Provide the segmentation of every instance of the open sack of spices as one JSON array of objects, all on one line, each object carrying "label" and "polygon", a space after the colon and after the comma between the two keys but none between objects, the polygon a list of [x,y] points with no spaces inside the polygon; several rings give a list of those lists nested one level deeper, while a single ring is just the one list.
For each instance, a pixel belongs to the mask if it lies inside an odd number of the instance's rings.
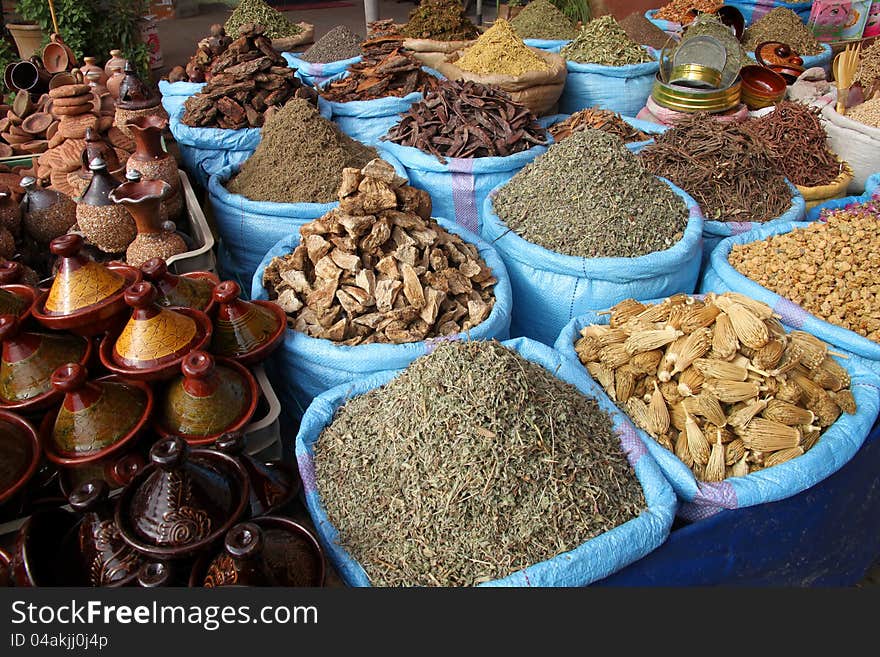
[{"label": "open sack of spices", "polygon": [[563,90],[567,73],[564,60],[557,54],[540,49],[528,47],[512,28],[509,22],[503,19],[499,19],[471,45],[437,60],[429,65],[450,80],[467,80],[495,86],[508,93],[513,100],[527,107],[538,117],[552,112]]},{"label": "open sack of spices", "polygon": [[239,37],[249,24],[256,24],[265,26],[265,34],[271,41],[272,47],[279,51],[287,51],[314,42],[314,25],[306,22],[293,23],[279,11],[262,0],[240,0],[224,25],[225,31],[233,38]]},{"label": "open sack of spices", "polygon": [[402,370],[387,372],[332,389],[315,400],[304,417],[296,441],[297,460],[302,473],[306,503],[327,554],[346,584],[357,586],[583,586],[602,579],[654,550],[667,538],[675,508],[675,495],[635,433],[634,427],[578,365],[547,346],[525,339],[506,341],[472,341],[441,344]]},{"label": "open sack of spices", "polygon": [[320,86],[329,81],[343,75],[347,67],[360,61],[361,51],[360,45],[364,39],[359,35],[352,32],[344,25],[338,25],[327,32],[310,47],[302,53],[282,53],[289,66],[296,69],[296,75],[307,84],[314,87]]},{"label": "open sack of spices", "polygon": [[876,372],[880,372],[880,262],[877,256],[880,246],[877,229],[880,207],[873,198],[821,213],[820,220],[809,223],[791,222],[762,228],[723,240],[713,253],[701,282],[702,290],[731,290],[748,295],[771,306],[786,324],[808,331]]},{"label": "open sack of spices", "polygon": [[578,26],[549,0],[534,0],[527,4],[522,9],[510,22],[512,27],[518,36],[522,38],[527,46],[533,47],[556,52],[578,35]]},{"label": "open sack of spices", "polygon": [[637,153],[652,140],[654,135],[664,132],[666,128],[653,123],[630,117],[623,117],[618,113],[596,107],[591,107],[576,112],[570,115],[559,115],[557,120],[551,123],[548,130],[555,142],[561,141],[575,132],[587,129],[596,129],[614,134],[624,141],[630,150]]},{"label": "open sack of spices", "polygon": [[553,345],[561,329],[574,317],[588,309],[603,308],[629,297],[649,298],[695,288],[700,266],[703,217],[696,202],[681,189],[651,174],[617,136],[593,128],[575,132],[550,148],[486,197],[480,235],[498,250],[510,274],[515,301],[511,332],[514,337],[525,336]]},{"label": "open sack of spices", "polygon": [[459,0],[423,0],[410,12],[408,22],[400,27],[400,34],[405,37],[403,45],[406,49],[416,53],[416,57],[427,63],[432,63],[432,54],[449,53],[471,44],[479,35],[479,30],[469,18]]},{"label": "open sack of spices", "polygon": [[787,498],[809,488],[837,471],[858,451],[875,422],[880,408],[879,378],[811,334],[786,328],[771,307],[746,295],[728,292],[695,297],[683,294],[644,303],[628,299],[602,312],[591,312],[572,321],[560,335],[556,348],[581,362],[588,372],[639,427],[643,440],[682,500],[681,515],[694,521],[724,509],[741,508]]},{"label": "open sack of spices", "polygon": [[405,168],[411,184],[430,193],[435,215],[454,221],[474,232],[479,232],[479,220],[484,200],[493,188],[507,180],[529,162],[546,150],[549,138],[531,111],[497,88],[477,82],[444,80],[422,100],[413,104],[378,144],[379,148],[395,157]]},{"label": "open sack of spices", "polygon": [[756,49],[764,42],[775,42],[787,45],[793,55],[801,57],[804,70],[819,66],[830,73],[833,54],[831,44],[819,42],[811,30],[797,14],[787,6],[779,6],[772,9],[744,30],[742,37],[743,47],[754,57]]},{"label": "open sack of spices", "polygon": [[288,313],[289,329],[277,363],[287,374],[287,398],[304,410],[314,397],[332,387],[377,372],[401,368],[430,350],[437,340],[507,338],[512,304],[508,275],[501,260],[491,246],[453,222],[431,216],[431,199],[427,193],[409,186],[387,162],[376,159],[362,169],[344,168],[338,192],[339,206],[300,227],[297,232],[279,241],[264,257],[253,279],[252,298],[274,300]]}]

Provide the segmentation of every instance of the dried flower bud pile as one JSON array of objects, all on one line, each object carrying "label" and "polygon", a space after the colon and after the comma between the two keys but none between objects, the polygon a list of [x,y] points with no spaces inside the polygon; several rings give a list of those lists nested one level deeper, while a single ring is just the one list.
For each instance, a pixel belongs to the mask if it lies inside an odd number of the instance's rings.
[{"label": "dried flower bud pile", "polygon": [[729,256],[729,262],[739,272],[763,286],[792,301],[823,320],[853,331],[880,344],[880,236],[877,229],[880,209],[875,201],[823,213],[823,220],[812,223],[807,227],[746,244],[734,245]]},{"label": "dried flower bud pile", "polygon": [[855,413],[856,407],[847,371],[833,358],[826,344],[801,330],[786,333],[769,306],[738,293],[708,294],[703,301],[681,293],[652,306],[628,299],[611,308],[609,325],[587,325],[574,346],[580,360],[611,397],[647,433],[682,460],[699,480],[717,482],[732,476],[742,476],[790,460],[813,448],[823,432],[843,413]]},{"label": "dried flower bud pile", "polygon": [[626,143],[630,143],[648,140],[652,137],[631,126],[623,120],[619,114],[612,111],[593,107],[576,112],[566,119],[551,126],[548,130],[556,142],[562,141],[575,132],[587,129],[596,129],[616,135]]},{"label": "dried flower bud pile", "polygon": [[376,159],[362,169],[344,168],[339,194],[339,207],[300,228],[301,242],[291,254],[273,258],[265,270],[263,280],[271,298],[288,313],[290,325],[297,331],[348,345],[413,342],[436,336],[456,334],[478,325],[488,317],[495,303],[494,286],[497,280],[474,246],[449,233],[430,217],[430,195],[406,185],[387,162]]}]

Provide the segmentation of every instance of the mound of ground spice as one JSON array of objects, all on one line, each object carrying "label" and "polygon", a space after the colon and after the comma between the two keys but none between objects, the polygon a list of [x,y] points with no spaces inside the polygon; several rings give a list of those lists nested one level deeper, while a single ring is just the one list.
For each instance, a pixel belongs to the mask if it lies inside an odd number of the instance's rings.
[{"label": "mound of ground spice", "polygon": [[620,21],[620,25],[624,30],[631,40],[638,44],[648,46],[660,50],[665,46],[674,44],[675,40],[669,35],[647,19],[641,12],[634,12]]},{"label": "mound of ground spice", "polygon": [[548,0],[534,0],[528,4],[521,11],[510,23],[517,35],[524,39],[562,40],[573,39],[577,34],[577,29],[574,23],[554,5]]},{"label": "mound of ground spice", "polygon": [[498,74],[516,76],[532,71],[547,71],[550,67],[540,56],[526,46],[521,38],[517,36],[509,22],[499,18],[474,44],[464,50],[460,58],[454,62],[457,67],[463,70],[480,75]]},{"label": "mound of ground spice", "polygon": [[408,22],[403,27],[400,33],[407,37],[418,39],[430,39],[442,41],[463,41],[475,39],[479,33],[476,27],[467,17],[461,3],[457,0],[422,0],[419,6],[410,13]]},{"label": "mound of ground spice", "polygon": [[743,47],[750,51],[754,51],[761,42],[776,41],[788,44],[798,55],[817,55],[823,51],[822,47],[811,31],[794,11],[785,7],[776,7],[744,30],[742,39]]},{"label": "mound of ground spice", "polygon": [[360,44],[364,40],[361,36],[352,32],[345,25],[339,25],[329,31],[300,56],[303,61],[314,63],[322,63],[339,61],[354,58],[361,54]]}]

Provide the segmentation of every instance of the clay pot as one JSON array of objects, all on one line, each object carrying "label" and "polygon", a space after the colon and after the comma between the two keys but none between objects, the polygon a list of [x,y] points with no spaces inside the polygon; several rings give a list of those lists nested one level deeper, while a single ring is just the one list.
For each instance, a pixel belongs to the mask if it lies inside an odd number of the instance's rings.
[{"label": "clay pot", "polygon": [[111,176],[103,159],[96,157],[91,162],[90,169],[92,176],[87,188],[77,202],[76,216],[79,229],[90,242],[106,253],[123,253],[137,235],[136,225],[131,215],[124,206],[113,202],[109,197],[110,192],[121,184]]},{"label": "clay pot", "polygon": [[64,585],[68,578],[72,563],[59,554],[59,547],[67,534],[73,529],[78,520],[77,515],[60,507],[40,510],[32,514],[19,529],[12,558],[12,568],[14,585],[20,587],[40,587]]},{"label": "clay pot", "polygon": [[103,113],[105,110],[105,97],[111,99],[107,102],[109,110],[109,103],[112,102],[115,111],[115,102],[110,95],[105,83],[107,83],[102,69],[101,72],[91,72],[86,75],[86,82],[92,90],[92,94],[96,97],[99,107],[99,111]]},{"label": "clay pot", "polygon": [[71,68],[76,66],[76,58],[71,48],[65,43],[60,35],[56,33],[50,34],[50,43],[45,46],[42,53],[42,58],[47,71],[53,74],[67,71]]},{"label": "clay pot", "polygon": [[96,461],[66,466],[58,471],[58,485],[63,495],[68,496],[81,484],[94,480],[101,480],[106,482],[112,490],[122,488],[129,484],[134,478],[146,465],[145,452],[142,451],[142,442],[137,440],[138,444],[133,446],[132,450],[122,450],[121,452]]},{"label": "clay pot", "polygon": [[169,125],[166,118],[153,114],[130,119],[126,124],[135,140],[136,146],[135,152],[130,156],[126,165],[126,172],[136,171],[140,173],[143,180],[165,180],[173,189],[163,201],[168,219],[176,219],[183,210],[182,186],[176,161],[162,146],[162,131]]},{"label": "clay pot", "polygon": [[301,480],[296,469],[282,462],[262,462],[245,453],[246,439],[241,432],[230,432],[217,439],[214,448],[235,458],[244,466],[251,482],[250,497],[250,517],[272,514],[293,500],[301,489]]},{"label": "clay pot", "polygon": [[18,317],[19,321],[25,321],[32,313],[32,308],[37,297],[37,292],[31,286],[22,284],[5,284],[0,286],[0,314],[10,314]]},{"label": "clay pot", "polygon": [[0,407],[26,412],[32,412],[45,409],[57,403],[62,393],[54,389],[51,383],[52,374],[59,367],[68,363],[86,364],[91,356],[93,343],[86,338],[68,334],[23,331],[21,322],[13,315],[0,315],[0,340],[2,344],[2,356],[0,360]]},{"label": "clay pot", "polygon": [[245,301],[240,298],[240,287],[233,281],[224,281],[214,288],[213,298],[217,306],[212,316],[214,323],[214,332],[211,344],[212,353],[249,365],[263,360],[279,346],[283,340],[286,327],[286,315],[278,305],[267,301]]},{"label": "clay pot", "polygon": [[193,567],[189,584],[194,587],[250,586],[321,587],[324,583],[326,562],[323,551],[313,534],[303,526],[288,518],[267,516],[236,525],[225,535],[223,551],[211,557],[202,555]]},{"label": "clay pot", "polygon": [[0,185],[0,226],[8,230],[14,236],[19,235],[21,222],[21,207],[16,201],[9,187],[5,185]]},{"label": "clay pot", "polygon": [[112,76],[114,69],[117,68],[121,71],[123,71],[128,61],[123,56],[123,51],[116,49],[114,49],[109,51],[110,57],[103,68],[108,78]]},{"label": "clay pot", "polygon": [[139,77],[132,63],[127,62],[124,72],[124,76],[118,88],[118,96],[116,100],[116,111],[114,125],[127,135],[132,136],[131,130],[127,124],[131,120],[141,117],[154,115],[168,119],[168,115],[161,104],[161,97],[152,87],[144,83]]},{"label": "clay pot", "polygon": [[0,410],[0,466],[0,503],[4,503],[25,487],[36,473],[41,457],[41,447],[36,432],[31,424],[11,411]]},{"label": "clay pot", "polygon": [[176,375],[185,356],[195,349],[202,349],[210,339],[212,329],[210,319],[203,312],[188,308],[164,308],[156,304],[158,294],[154,286],[147,282],[139,282],[125,291],[125,300],[132,309],[130,318],[120,332],[112,332],[105,336],[100,344],[99,353],[102,364],[109,370],[121,376],[144,381],[166,380]]},{"label": "clay pot", "polygon": [[225,534],[227,530],[241,518],[247,509],[249,482],[243,467],[230,457],[213,450],[190,449],[185,441],[179,438],[167,438],[159,441],[150,450],[150,463],[123,492],[116,510],[115,518],[124,540],[141,553],[159,559],[182,559],[198,553]]},{"label": "clay pot", "polygon": [[96,75],[95,82],[103,86],[106,82],[109,76],[102,67],[98,66],[96,57],[84,57],[83,59],[84,63],[80,70],[85,78],[88,79],[90,75]]},{"label": "clay pot", "polygon": [[164,230],[161,225],[160,204],[171,192],[171,187],[167,182],[160,180],[142,180],[136,183],[127,182],[111,191],[109,198],[115,202],[123,204],[134,218],[137,228],[137,235],[126,251],[126,260],[129,265],[139,267],[148,260],[155,257],[169,258],[187,251],[187,246],[183,239],[173,231]]},{"label": "clay pot", "polygon": [[47,243],[55,238],[65,234],[76,221],[76,204],[67,196],[57,191],[38,187],[36,178],[28,176],[21,180],[21,185],[25,191],[25,197],[22,202],[22,208],[24,228],[30,236],[40,243]]},{"label": "clay pot", "polygon": [[117,66],[109,69],[108,79],[105,85],[111,97],[115,100],[117,100],[119,96],[119,90],[125,75],[122,66]]},{"label": "clay pot", "polygon": [[159,305],[167,307],[189,307],[208,313],[212,311],[214,306],[213,295],[213,288],[220,282],[218,277],[210,272],[190,272],[179,275],[170,272],[165,261],[161,258],[153,258],[142,264],[141,269],[144,279],[154,284],[159,294],[157,301]]},{"label": "clay pot", "polygon": [[126,318],[125,290],[141,280],[140,270],[116,263],[106,265],[98,263],[88,258],[83,251],[83,238],[76,234],[67,234],[50,242],[50,251],[61,260],[49,291],[42,293],[34,304],[33,311],[34,318],[45,327],[55,330],[68,330],[77,334],[88,336],[97,335],[120,325]]},{"label": "clay pot", "polygon": [[48,91],[52,74],[47,71],[39,57],[34,56],[27,60],[17,62],[13,67],[10,73],[10,77],[12,82],[12,88],[33,94],[37,96]]},{"label": "clay pot", "polygon": [[125,173],[125,165],[120,163],[118,151],[104,139],[97,130],[90,127],[85,129],[85,137],[86,143],[81,156],[81,165],[79,169],[69,173],[67,179],[78,195],[82,196],[92,178],[92,172],[89,164],[98,157],[103,160],[110,175],[118,182],[123,182]]},{"label": "clay pot", "polygon": [[0,286],[4,286],[12,284],[20,284],[32,288],[36,288],[39,284],[41,279],[33,269],[24,265],[19,262],[10,260],[0,261]]}]

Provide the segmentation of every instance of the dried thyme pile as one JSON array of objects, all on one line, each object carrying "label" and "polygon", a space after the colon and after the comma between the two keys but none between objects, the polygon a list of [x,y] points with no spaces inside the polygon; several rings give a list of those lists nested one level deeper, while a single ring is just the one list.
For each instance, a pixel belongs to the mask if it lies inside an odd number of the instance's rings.
[{"label": "dried thyme pile", "polygon": [[363,566],[373,586],[463,586],[497,579],[571,549],[637,516],[646,506],[643,491],[621,448],[608,415],[574,387],[494,341],[444,344],[415,362],[388,384],[346,402],[315,444],[315,471],[318,489],[332,524],[339,530],[339,543]]},{"label": "dried thyme pile", "polygon": [[240,0],[238,6],[234,9],[224,25],[226,33],[233,38],[237,38],[241,27],[249,23],[264,26],[266,36],[271,39],[276,39],[296,36],[302,32],[302,28],[288,19],[282,14],[261,0]]},{"label": "dried thyme pile", "polygon": [[479,34],[477,28],[467,17],[461,3],[457,0],[422,0],[419,7],[411,11],[408,22],[401,30],[401,34],[407,37],[419,39],[431,39],[443,41],[465,41],[475,39]]},{"label": "dried thyme pile", "polygon": [[577,36],[578,30],[572,21],[548,0],[534,0],[525,6],[519,14],[511,21],[511,25],[516,33],[523,39],[534,39],[559,40],[572,39]]},{"label": "dried thyme pile", "polygon": [[823,48],[811,31],[793,10],[783,7],[776,7],[744,30],[742,41],[743,45],[747,50],[754,51],[762,42],[777,41],[788,44],[798,55],[816,55],[822,52]]},{"label": "dried thyme pile", "polygon": [[519,172],[497,193],[493,201],[494,210],[503,222],[522,238],[552,251],[578,257],[636,257],[669,248],[682,238],[689,217],[685,202],[663,182],[647,172],[618,136],[595,129],[586,129],[574,133],[554,145]]},{"label": "dried thyme pile", "polygon": [[563,47],[560,53],[566,60],[582,63],[588,63],[609,66],[619,66],[651,62],[652,58],[640,45],[631,40],[625,31],[612,16],[606,15],[588,22],[572,42]]}]

